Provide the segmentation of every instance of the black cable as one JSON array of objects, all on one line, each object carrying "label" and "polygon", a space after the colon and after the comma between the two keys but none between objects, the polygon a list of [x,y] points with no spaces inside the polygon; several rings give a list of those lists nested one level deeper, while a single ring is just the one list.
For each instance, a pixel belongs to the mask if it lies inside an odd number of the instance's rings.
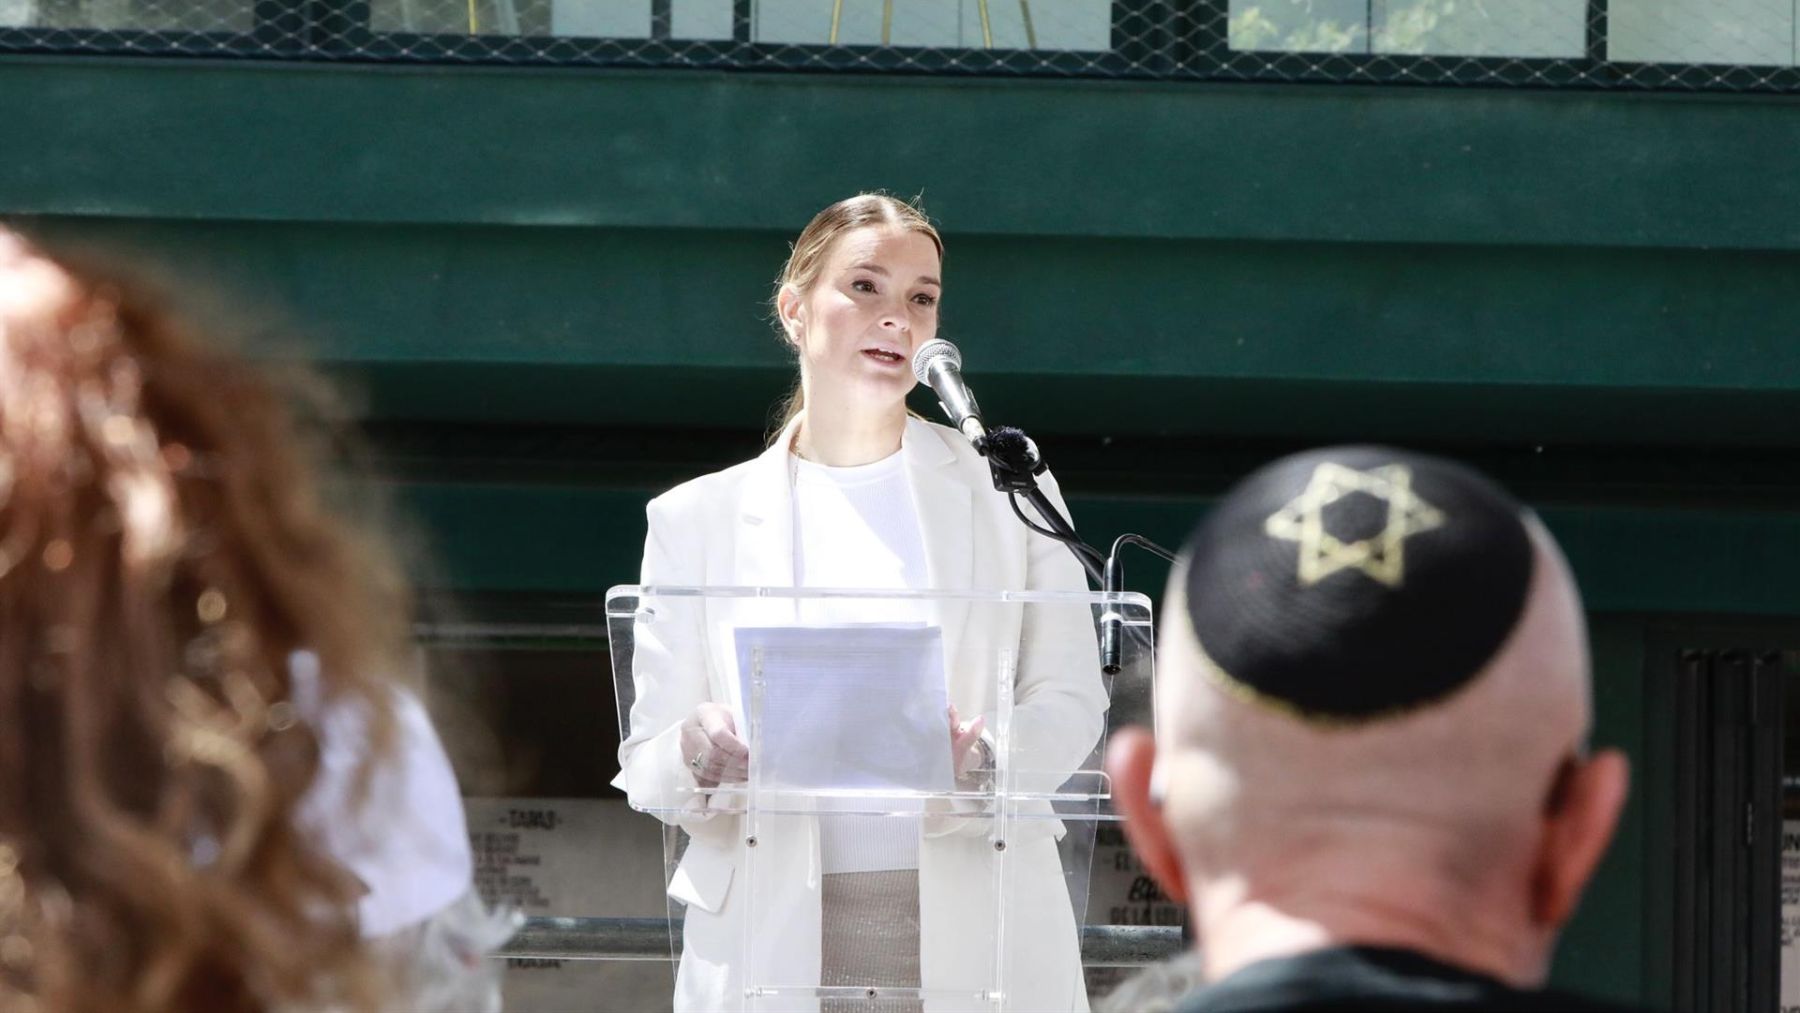
[{"label": "black cable", "polygon": [[[1127,533],[1115,539],[1109,555],[1104,561],[1101,590],[1109,595],[1117,595],[1123,591],[1124,574],[1119,559],[1121,549],[1128,544],[1136,545],[1172,563],[1176,562],[1175,555],[1159,545],[1139,535]],[[1104,674],[1115,675],[1122,671],[1123,630],[1124,618],[1116,607],[1108,609],[1101,617],[1100,624],[1101,641],[1100,646],[1101,667]]]},{"label": "black cable", "polygon": [[1015,514],[1026,527],[1041,535],[1061,541],[1065,540],[1062,535],[1038,524],[1028,518],[1020,507],[1016,493],[1008,493],[1009,501]]},{"label": "black cable", "polygon": [[1116,558],[1124,544],[1133,544],[1143,548],[1171,563],[1177,562],[1176,555],[1163,547],[1139,535],[1127,533],[1119,536],[1114,542],[1108,558]]},{"label": "black cable", "polygon": [[1015,493],[1009,493],[1009,502],[1020,521],[1031,531],[1063,543],[1074,553],[1089,575],[1099,584],[1104,584],[1103,563],[1097,551],[1085,543],[1077,536],[1061,533],[1038,524],[1029,519],[1020,507]]},{"label": "black cable", "polygon": [[[1007,493],[1016,516],[1033,532],[1062,542],[1073,552],[1090,578],[1099,586],[1104,582],[1104,560],[1099,551],[1083,541],[1070,523],[1037,485],[1036,477],[1045,471],[1045,466],[1035,446],[1026,434],[1014,427],[996,427],[975,443],[976,448],[988,461],[996,489]],[[1026,516],[1016,499],[1018,493],[1024,493],[1043,523],[1036,523]]]},{"label": "black cable", "polygon": [[1098,550],[1084,541],[1071,524],[1039,488],[1033,488],[1026,493],[1026,497],[1045,524],[1057,533],[1058,537],[1069,545],[1074,551],[1097,564],[1104,563],[1104,558]]},{"label": "black cable", "polygon": [[1030,521],[1018,506],[1015,494],[1009,493],[1009,500],[1020,519],[1028,528],[1065,544],[1076,556],[1091,579],[1099,586],[1104,586],[1104,560],[1097,550],[1085,543],[1048,500],[1040,490],[1033,489],[1027,495],[1040,516],[1050,527],[1042,527]]}]

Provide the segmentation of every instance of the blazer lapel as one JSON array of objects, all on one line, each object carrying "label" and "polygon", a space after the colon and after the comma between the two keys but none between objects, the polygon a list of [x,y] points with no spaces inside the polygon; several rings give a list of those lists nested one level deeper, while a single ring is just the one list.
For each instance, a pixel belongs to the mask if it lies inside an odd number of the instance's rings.
[{"label": "blazer lapel", "polygon": [[[904,459],[908,472],[925,552],[929,588],[935,590],[967,590],[973,586],[973,511],[971,491],[954,469],[955,456],[938,431],[926,423],[909,418],[903,439]],[[938,611],[947,662],[954,665],[969,610],[968,601],[941,602]]]},{"label": "blazer lapel", "polygon": [[[794,586],[792,494],[788,474],[788,456],[794,425],[790,425],[751,465],[740,488],[735,512],[731,519],[732,569],[723,584],[738,587],[790,587]],[[734,631],[740,627],[782,626],[798,620],[797,605],[789,598],[717,598],[709,603],[709,627],[715,654],[715,669],[728,684],[714,688],[731,701],[741,716],[746,713],[739,682]]]},{"label": "blazer lapel", "polygon": [[793,510],[789,457],[792,436],[799,423],[797,419],[788,425],[769,448],[755,460],[744,481],[734,525],[735,546],[732,583],[743,586],[794,587]]}]

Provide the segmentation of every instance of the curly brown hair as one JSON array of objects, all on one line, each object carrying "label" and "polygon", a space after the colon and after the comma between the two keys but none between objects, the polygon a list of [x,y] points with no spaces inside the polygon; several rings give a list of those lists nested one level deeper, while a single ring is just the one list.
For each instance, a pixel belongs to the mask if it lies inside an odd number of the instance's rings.
[{"label": "curly brown hair", "polygon": [[393,714],[382,682],[405,663],[411,600],[386,550],[327,505],[317,478],[329,445],[264,370],[204,346],[178,318],[139,289],[51,258],[0,227],[0,1008],[69,1011],[258,1010],[279,1007],[376,1008],[382,979],[360,939],[353,910],[362,886],[296,825],[295,812],[319,768],[320,746],[308,715],[297,713],[289,657],[301,649],[318,655],[324,699],[369,713],[373,760],[393,738]]}]

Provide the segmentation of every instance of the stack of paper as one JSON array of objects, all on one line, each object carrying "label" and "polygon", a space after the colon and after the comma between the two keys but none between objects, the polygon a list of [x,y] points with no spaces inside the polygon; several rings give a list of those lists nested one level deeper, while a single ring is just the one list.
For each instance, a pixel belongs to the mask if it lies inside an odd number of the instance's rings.
[{"label": "stack of paper", "polygon": [[[939,792],[953,790],[941,629],[919,623],[897,624],[860,623],[736,628],[734,635],[744,713],[740,725],[758,759],[760,780],[765,787],[810,790],[834,789]],[[752,678],[761,678],[760,714],[750,715],[758,698]]]}]

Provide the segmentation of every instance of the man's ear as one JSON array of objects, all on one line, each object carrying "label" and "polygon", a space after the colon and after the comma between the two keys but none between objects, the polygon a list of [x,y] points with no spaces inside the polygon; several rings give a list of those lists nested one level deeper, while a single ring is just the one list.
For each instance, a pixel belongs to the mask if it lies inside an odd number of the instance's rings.
[{"label": "man's ear", "polygon": [[1581,896],[1612,839],[1629,790],[1629,763],[1619,750],[1606,750],[1584,760],[1571,757],[1560,771],[1547,802],[1533,885],[1532,909],[1534,918],[1545,928],[1558,929],[1573,915]]},{"label": "man's ear", "polygon": [[1160,799],[1153,798],[1151,790],[1156,746],[1151,732],[1141,728],[1124,728],[1112,735],[1105,759],[1105,769],[1110,779],[1114,807],[1124,818],[1124,830],[1128,841],[1148,872],[1166,895],[1183,904],[1187,903],[1187,886],[1179,855],[1162,815]]}]

